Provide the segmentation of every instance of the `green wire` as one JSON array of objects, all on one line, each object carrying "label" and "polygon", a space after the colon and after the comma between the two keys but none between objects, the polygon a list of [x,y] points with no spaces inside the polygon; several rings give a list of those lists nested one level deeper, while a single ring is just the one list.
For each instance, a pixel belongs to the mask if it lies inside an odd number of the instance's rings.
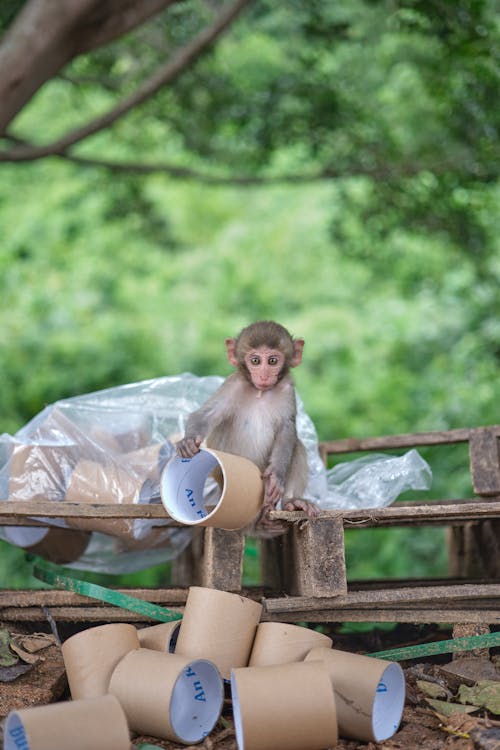
[{"label": "green wire", "polygon": [[60,569],[40,559],[36,559],[32,572],[34,576],[58,589],[62,589],[93,598],[97,599],[155,620],[166,622],[182,619],[182,614],[173,611],[159,606],[133,596],[129,595],[61,573]]},{"label": "green wire", "polygon": [[498,646],[500,645],[500,632],[474,636],[467,636],[408,647],[404,647],[371,653],[366,655],[372,657],[396,661],[416,658],[427,656],[464,651],[469,651],[478,648],[484,648]]}]

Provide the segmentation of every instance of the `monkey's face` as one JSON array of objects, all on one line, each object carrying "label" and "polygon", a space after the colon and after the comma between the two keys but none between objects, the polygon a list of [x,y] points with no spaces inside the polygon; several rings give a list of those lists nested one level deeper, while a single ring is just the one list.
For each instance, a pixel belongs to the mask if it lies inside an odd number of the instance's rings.
[{"label": "monkey's face", "polygon": [[278,349],[274,349],[263,346],[258,348],[249,350],[245,355],[244,362],[252,383],[257,390],[264,391],[273,388],[284,373],[285,361],[285,355]]}]

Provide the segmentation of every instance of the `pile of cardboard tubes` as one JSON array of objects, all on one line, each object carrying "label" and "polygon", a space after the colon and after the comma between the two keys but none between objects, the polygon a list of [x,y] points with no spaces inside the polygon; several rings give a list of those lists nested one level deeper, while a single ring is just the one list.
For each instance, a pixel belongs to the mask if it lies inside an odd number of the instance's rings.
[{"label": "pile of cardboard tubes", "polygon": [[[138,629],[130,623],[106,624],[81,631],[64,641],[62,651],[72,700],[10,712],[5,722],[4,750],[131,750],[130,732],[189,745],[199,743],[211,733],[223,710],[225,686],[230,685],[237,750],[324,750],[335,746],[339,736],[378,743],[394,735],[400,723],[405,699],[404,673],[398,663],[335,650],[329,637],[306,627],[276,622],[261,622],[262,604],[234,593],[194,586],[189,590],[182,620]],[[161,477],[162,501],[172,517],[188,525],[211,525],[229,529],[242,528],[253,519],[261,506],[263,490],[259,470],[250,462],[237,456],[204,450],[192,459],[172,458]],[[207,506],[206,482],[210,474],[214,480],[213,499]]]},{"label": "pile of cardboard tubes", "polygon": [[84,750],[93,747],[103,750],[130,750],[130,732],[186,744],[200,743],[212,731],[222,713],[225,681],[230,682],[236,739],[239,750],[324,750],[335,746],[339,735],[359,740],[379,742],[392,736],[399,726],[404,704],[404,675],[399,664],[333,649],[330,637],[306,627],[275,622],[260,622],[262,607],[258,602],[240,595],[202,587],[190,587],[182,620],[139,629],[128,623],[107,624],[83,630],[64,641],[62,649],[72,700],[10,712],[5,723],[4,750]]}]

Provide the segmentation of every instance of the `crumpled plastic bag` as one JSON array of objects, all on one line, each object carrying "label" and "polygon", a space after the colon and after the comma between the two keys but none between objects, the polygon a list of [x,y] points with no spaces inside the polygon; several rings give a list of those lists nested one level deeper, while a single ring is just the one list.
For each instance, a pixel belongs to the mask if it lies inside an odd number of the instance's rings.
[{"label": "crumpled plastic bag", "polygon": [[[186,418],[211,396],[224,380],[218,376],[199,377],[188,373],[115,387],[59,401],[44,409],[13,436],[0,435],[0,500],[43,500],[106,503],[160,503],[160,475],[163,467],[174,451],[174,443],[183,436]],[[43,555],[44,534],[50,533],[53,545],[56,526],[74,532],[61,535],[69,540],[69,555],[63,541],[59,561],[78,567],[113,573],[127,572],[175,558],[190,541],[190,529],[168,527],[168,521],[141,519],[78,518],[64,520],[35,519],[48,522],[46,527],[0,527],[0,537]],[[305,496],[324,508],[379,507],[390,504],[404,490],[410,488],[426,489],[430,484],[431,470],[415,450],[401,457],[371,456],[326,470],[318,452],[318,438],[313,422],[305,411],[301,399],[297,396],[297,432],[307,451],[309,479]]]},{"label": "crumpled plastic bag", "polygon": [[412,449],[401,456],[394,456],[386,454],[373,454],[361,457],[348,462],[340,463],[327,471],[327,494],[317,502],[323,509],[355,509],[384,507],[391,504],[401,493],[410,489],[417,490],[426,490],[430,488],[432,480],[432,473],[429,466],[416,450]]}]

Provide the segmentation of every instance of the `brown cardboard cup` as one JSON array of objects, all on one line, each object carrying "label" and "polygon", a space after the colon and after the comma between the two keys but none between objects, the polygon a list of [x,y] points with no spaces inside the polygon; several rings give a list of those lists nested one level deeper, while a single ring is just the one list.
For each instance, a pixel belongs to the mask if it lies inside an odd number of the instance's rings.
[{"label": "brown cardboard cup", "polygon": [[3,530],[3,535],[6,541],[23,548],[28,552],[38,555],[54,563],[63,564],[77,560],[84,552],[90,540],[90,533],[56,527],[51,528],[43,527],[13,526],[5,526]]},{"label": "brown cardboard cup", "polygon": [[[263,484],[260,471],[254,463],[243,457],[217,451],[204,449],[188,460],[174,455],[162,472],[160,489],[163,504],[170,516],[183,524],[192,525],[210,526],[229,530],[242,528],[254,520],[261,508],[263,499]],[[214,470],[222,475],[222,487],[213,479],[211,485],[208,480]]]},{"label": "brown cardboard cup", "polygon": [[142,648],[170,653],[174,653],[181,622],[177,620],[139,629],[138,632],[139,643]]},{"label": "brown cardboard cup", "polygon": [[176,646],[175,653],[194,658],[207,658],[214,662],[225,679],[230,679],[231,668],[247,666],[256,630],[262,611],[262,605],[240,595],[214,589],[192,586],[189,590]]},{"label": "brown cardboard cup", "polygon": [[403,711],[405,698],[405,683],[403,671],[398,663],[383,660],[333,649],[315,648],[306,656],[306,661],[321,660],[327,667],[335,692],[340,736],[366,741],[381,742],[389,738],[397,731]]},{"label": "brown cardboard cup", "polygon": [[317,647],[331,648],[332,639],[325,635],[309,628],[290,624],[275,622],[263,622],[258,626],[249,661],[249,666],[267,666],[275,664],[284,664],[303,660],[311,649]]},{"label": "brown cardboard cup", "polygon": [[238,750],[321,750],[335,746],[338,738],[335,699],[327,668],[320,660],[282,665],[240,668],[233,670],[231,682],[234,721]]},{"label": "brown cardboard cup", "polygon": [[124,711],[116,698],[110,695],[79,701],[70,701],[13,711],[7,716],[4,733],[4,750],[70,750],[88,750],[92,748],[99,750],[131,750],[130,736]]},{"label": "brown cardboard cup", "polygon": [[206,659],[194,660],[176,655],[141,648],[126,655],[115,668],[110,683],[110,692],[117,697],[123,707],[131,728],[135,732],[188,744],[199,742],[213,729],[221,713],[223,702],[223,682],[215,665]]},{"label": "brown cardboard cup", "polygon": [[140,646],[136,628],[132,624],[120,623],[112,623],[84,630],[68,638],[62,645],[62,652],[67,674],[71,695],[74,700],[84,698],[96,697],[107,693],[111,676],[116,665],[124,655]]},{"label": "brown cardboard cup", "polygon": [[[111,460],[103,464],[85,459],[78,462],[71,477],[65,498],[66,502],[85,503],[89,504],[96,503],[108,504],[138,502],[142,483],[115,462]],[[133,519],[93,518],[78,518],[68,519],[68,525],[74,528],[87,531],[97,531],[119,537],[133,538]]]}]

